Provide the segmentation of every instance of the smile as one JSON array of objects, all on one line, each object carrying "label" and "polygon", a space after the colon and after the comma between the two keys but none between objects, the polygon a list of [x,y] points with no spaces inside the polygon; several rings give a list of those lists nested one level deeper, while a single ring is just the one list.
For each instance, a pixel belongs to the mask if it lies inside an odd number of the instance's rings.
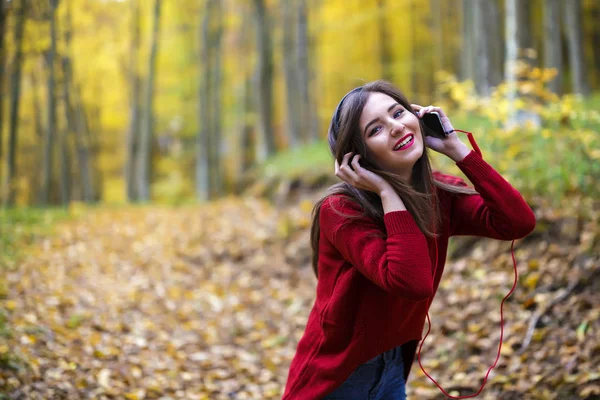
[{"label": "smile", "polygon": [[408,134],[399,140],[396,144],[393,149],[393,151],[396,151],[405,150],[412,146],[414,142],[414,135],[412,134]]}]

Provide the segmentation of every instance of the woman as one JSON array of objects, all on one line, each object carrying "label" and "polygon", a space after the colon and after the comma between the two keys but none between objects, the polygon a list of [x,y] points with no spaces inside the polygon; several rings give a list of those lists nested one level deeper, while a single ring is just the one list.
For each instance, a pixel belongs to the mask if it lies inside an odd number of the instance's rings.
[{"label": "woman", "polygon": [[[330,148],[335,158],[335,173],[343,182],[333,186],[315,206],[311,234],[313,266],[318,277],[315,302],[291,365],[283,399],[404,399],[406,381],[424,325],[427,312],[442,277],[449,237],[453,235],[474,235],[507,240],[525,237],[535,227],[535,216],[520,194],[474,151],[469,150],[454,131],[449,120],[440,108],[411,105],[396,87],[384,81],[375,81],[352,90],[340,102],[331,121],[328,135]],[[430,149],[450,157],[473,183],[475,191],[459,178],[432,172],[428,153]],[[425,135],[421,117],[432,110],[440,114],[446,135],[444,139]]]}]

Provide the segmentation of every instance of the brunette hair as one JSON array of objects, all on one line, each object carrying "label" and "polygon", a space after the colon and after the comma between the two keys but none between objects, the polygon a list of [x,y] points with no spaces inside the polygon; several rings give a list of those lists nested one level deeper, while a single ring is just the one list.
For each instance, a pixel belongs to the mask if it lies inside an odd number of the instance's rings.
[{"label": "brunette hair", "polygon": [[[377,80],[356,88],[346,94],[339,103],[333,115],[328,132],[328,140],[331,152],[340,165],[346,153],[352,152],[361,156],[360,163],[362,167],[376,173],[384,178],[400,196],[420,229],[426,236],[434,237],[440,218],[439,206],[434,186],[454,193],[475,194],[474,189],[455,186],[435,180],[432,173],[427,146],[423,146],[423,154],[414,165],[411,178],[412,184],[404,183],[398,175],[383,170],[374,157],[370,156],[365,142],[360,132],[359,120],[370,93],[379,92],[390,96],[411,113],[415,113],[407,99],[398,88],[386,81]],[[323,197],[315,204],[312,214],[311,238],[312,256],[312,265],[316,276],[318,276],[318,258],[320,227],[319,219],[321,206],[328,197],[335,195],[341,195],[358,206],[363,212],[359,215],[344,215],[347,219],[365,217],[374,221],[385,233],[384,213],[380,197],[375,193],[357,188],[345,182],[332,185]],[[421,121],[421,136],[426,128]]]}]

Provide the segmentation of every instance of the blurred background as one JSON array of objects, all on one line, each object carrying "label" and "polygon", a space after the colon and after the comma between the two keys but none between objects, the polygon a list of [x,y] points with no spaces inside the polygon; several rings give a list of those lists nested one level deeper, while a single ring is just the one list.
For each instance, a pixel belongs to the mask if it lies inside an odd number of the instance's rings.
[{"label": "blurred background", "polygon": [[[336,179],[326,139],[328,125],[335,107],[346,91],[371,80],[386,79],[398,85],[412,103],[441,105],[457,129],[472,131],[485,159],[521,192],[537,216],[536,230],[515,244],[520,284],[504,306],[505,327],[501,357],[481,397],[486,399],[600,399],[600,85],[600,0],[0,0],[0,399],[277,399],[282,395],[290,363],[314,302],[316,282],[311,266],[309,237],[312,205]],[[450,242],[444,278],[431,308],[432,330],[423,347],[424,367],[453,396],[477,393],[486,369],[494,361],[500,340],[500,301],[513,284],[510,242],[460,236]],[[438,399],[446,398],[414,365],[408,385],[409,398]],[[463,175],[449,158],[433,153],[434,167],[450,174]]]},{"label": "blurred background", "polygon": [[[532,136],[555,136],[557,129],[598,127],[597,99],[600,86],[600,54],[595,44],[600,38],[600,3],[594,0],[528,0],[524,1],[484,0],[397,0],[338,1],[334,0],[171,1],[109,0],[3,0],[0,36],[0,91],[3,100],[0,115],[0,161],[3,205],[64,205],[73,201],[114,203],[146,201],[177,203],[198,199],[203,200],[244,189],[259,175],[318,166],[330,170],[330,160],[323,142],[334,106],[347,91],[367,81],[384,78],[398,85],[414,104],[442,104],[462,129],[475,131],[475,136],[487,143],[491,128],[528,122],[540,130]],[[505,159],[524,154],[529,167],[548,174],[547,165],[533,162],[531,154],[558,150],[558,146],[543,150],[542,138],[530,137],[517,143],[506,132],[503,145],[493,148]],[[590,183],[587,168],[576,166],[582,173],[572,182],[558,171],[550,180],[563,191]],[[586,147],[594,141],[596,150],[586,149],[586,155],[598,162],[597,134],[581,143]],[[573,102],[583,100],[594,105],[589,110]],[[478,116],[486,118],[485,129],[475,123]]]}]

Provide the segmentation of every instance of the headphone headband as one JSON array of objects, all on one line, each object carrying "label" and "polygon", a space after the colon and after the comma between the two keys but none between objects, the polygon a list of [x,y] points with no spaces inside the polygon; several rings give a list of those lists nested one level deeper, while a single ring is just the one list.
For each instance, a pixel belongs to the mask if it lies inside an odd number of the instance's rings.
[{"label": "headphone headband", "polygon": [[353,89],[344,96],[340,101],[337,106],[334,114],[334,118],[333,123],[336,135],[336,137],[339,131],[340,127],[340,122],[341,108],[344,101],[349,95],[358,91],[362,89],[364,87],[360,86]]}]

